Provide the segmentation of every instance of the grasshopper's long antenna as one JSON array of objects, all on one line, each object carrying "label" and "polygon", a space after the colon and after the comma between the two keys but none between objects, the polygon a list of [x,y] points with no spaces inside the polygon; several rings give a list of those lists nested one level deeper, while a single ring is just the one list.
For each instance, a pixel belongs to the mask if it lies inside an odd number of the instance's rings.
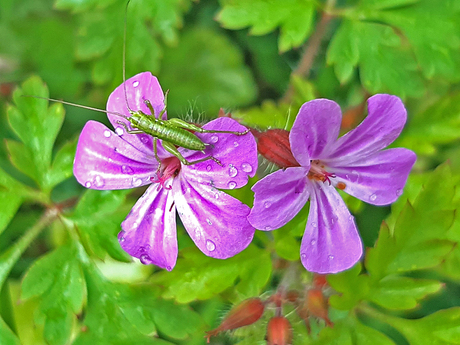
[{"label": "grasshopper's long antenna", "polygon": [[22,97],[29,97],[33,98],[42,99],[58,103],[60,103],[72,106],[94,111],[101,112],[121,117],[127,119],[127,116],[124,115],[119,113],[100,109],[73,103],[56,99],[42,97],[38,96],[30,95],[22,95]]},{"label": "grasshopper's long antenna", "polygon": [[122,66],[123,70],[122,72],[123,78],[123,83],[124,93],[126,105],[130,113],[134,113],[133,112],[129,106],[127,97],[126,82],[126,69],[125,71],[126,63],[126,48],[127,28],[127,14],[128,6],[130,2],[130,0],[128,0],[126,5],[125,12],[124,25],[123,46]]},{"label": "grasshopper's long antenna", "polygon": [[291,106],[288,111],[288,116],[286,120],[285,127],[284,125],[284,130],[288,130],[287,129],[289,125],[291,114]]}]

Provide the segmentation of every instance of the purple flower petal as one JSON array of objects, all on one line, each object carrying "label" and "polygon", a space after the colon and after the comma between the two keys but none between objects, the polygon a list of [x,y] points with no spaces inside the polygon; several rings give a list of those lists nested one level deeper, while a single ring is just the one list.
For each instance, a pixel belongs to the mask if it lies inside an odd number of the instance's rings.
[{"label": "purple flower petal", "polygon": [[342,199],[334,187],[322,183],[312,182],[311,189],[309,217],[301,245],[301,260],[306,269],[310,271],[325,274],[334,273],[345,270],[351,267],[358,261],[362,254],[362,246],[353,217],[348,210]]},{"label": "purple flower petal", "polygon": [[[349,165],[337,167],[331,167],[330,171],[336,174],[336,178],[332,180],[334,183],[343,182],[346,186],[344,191],[357,198],[368,203],[376,205],[386,205],[392,203],[401,195],[410,171],[416,160],[416,154],[408,149],[400,148],[396,148],[378,152],[370,156],[363,157],[359,162],[350,163]],[[342,160],[341,164],[347,163]]]},{"label": "purple flower petal", "polygon": [[403,128],[407,118],[407,113],[403,103],[397,96],[383,94],[379,94],[368,98],[368,115],[359,126],[347,133],[336,141],[328,154],[316,158],[322,158],[325,162],[334,159],[338,165],[340,160],[348,160],[353,159],[357,160],[364,156],[372,154],[386,147],[394,141],[399,135]]},{"label": "purple flower petal", "polygon": [[132,256],[140,259],[143,264],[153,264],[171,271],[176,263],[178,251],[176,233],[176,212],[173,197],[171,192],[164,188],[158,188],[158,185],[152,185],[146,191],[142,197],[138,200],[125,220],[121,225],[123,230],[119,233],[118,238],[121,246],[126,252]]},{"label": "purple flower petal", "polygon": [[317,99],[306,103],[301,107],[291,130],[290,137],[290,143],[292,152],[297,161],[303,166],[308,166],[311,158],[315,159],[319,157],[323,151],[329,147],[338,137],[342,117],[340,108],[337,103],[326,99]]},{"label": "purple flower petal", "polygon": [[101,123],[92,121],[87,122],[80,135],[77,147],[73,168],[74,174],[79,183],[88,188],[104,190],[123,189],[128,189],[151,183],[150,180],[157,168],[158,164],[152,154],[148,155],[137,150],[137,148],[129,144]]},{"label": "purple flower petal", "polygon": [[294,218],[297,213],[301,210],[306,203],[309,197],[309,192],[307,186],[308,180],[306,176],[308,172],[308,168],[300,167],[292,167],[285,170],[279,170],[267,176],[255,184],[252,188],[255,194],[254,205],[248,218],[249,222],[256,228],[262,230],[271,230],[276,229],[284,225]]},{"label": "purple flower petal", "polygon": [[[248,178],[254,176],[258,167],[257,146],[255,140],[252,134],[238,135],[227,133],[195,133],[205,144],[211,144],[206,148],[205,153],[200,152],[196,152],[186,158],[190,161],[201,159],[205,157],[212,156],[221,162],[222,166],[211,160],[188,166],[183,166],[182,170],[188,181],[209,185],[221,189],[230,189],[239,188],[247,184]],[[209,130],[219,130],[243,132],[247,129],[231,118],[218,118],[204,125],[203,128]]]},{"label": "purple flower petal", "polygon": [[174,181],[172,190],[176,206],[180,217],[188,233],[199,249],[208,256],[215,258],[224,259],[236,255],[247,247],[250,243],[256,230],[248,223],[247,219],[250,209],[247,205],[223,192],[208,186],[195,183],[191,183],[180,173]]},{"label": "purple flower petal", "polygon": [[[164,95],[158,80],[149,72],[144,72],[136,75],[126,81],[126,93],[123,84],[122,84],[115,89],[109,97],[107,104],[107,111],[119,113],[129,117],[131,116],[126,103],[126,98],[131,110],[136,111],[140,110],[146,114],[150,114],[150,111],[143,100],[149,100],[155,111],[155,118],[164,108]],[[147,134],[128,134],[125,129],[117,122],[122,121],[130,128],[132,128],[129,121],[114,115],[108,114],[109,120],[115,128],[116,133],[122,136],[122,138],[144,153],[151,153],[153,149],[153,137]],[[166,120],[166,112],[162,118]]]}]

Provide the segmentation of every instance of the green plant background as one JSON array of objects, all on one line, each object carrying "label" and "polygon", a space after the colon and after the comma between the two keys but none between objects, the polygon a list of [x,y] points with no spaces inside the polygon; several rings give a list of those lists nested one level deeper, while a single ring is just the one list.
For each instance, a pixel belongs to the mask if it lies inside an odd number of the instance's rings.
[{"label": "green plant background", "polygon": [[[343,196],[355,216],[367,251],[362,262],[346,272],[328,276],[329,315],[335,327],[326,327],[323,320],[310,318],[310,334],[292,308],[284,311],[293,326],[294,344],[376,344],[387,345],[460,344],[460,223],[458,219],[460,164],[460,2],[456,0],[198,0],[132,0],[126,10],[126,0],[2,0],[0,4],[0,191],[0,344],[205,344],[205,331],[216,327],[230,306],[250,297],[271,295],[282,281],[298,291],[311,286],[312,276],[299,265],[300,240],[306,224],[306,212],[301,212],[293,221],[273,233],[257,232],[253,243],[242,253],[225,261],[205,257],[193,244],[180,225],[178,231],[180,252],[177,265],[171,273],[136,263],[119,247],[116,237],[122,221],[143,190],[103,192],[83,189],[71,175],[77,137],[86,120],[93,119],[107,123],[105,115],[21,95],[49,97],[103,109],[109,93],[122,82],[123,31],[127,17],[126,76],[148,70],[157,75],[164,90],[169,89],[168,115],[205,120],[215,118],[222,107],[243,124],[263,130],[270,128],[289,128],[301,104],[314,98],[327,97],[339,103],[344,111],[343,130],[355,127],[365,115],[365,100],[374,93],[389,93],[402,97],[410,114],[405,130],[393,146],[410,148],[419,156],[403,194],[391,207],[375,207]],[[269,309],[258,323],[211,339],[212,344],[264,344],[267,320],[275,311]],[[232,194],[252,206],[251,186],[257,179]],[[271,169],[265,165],[260,176]]]}]

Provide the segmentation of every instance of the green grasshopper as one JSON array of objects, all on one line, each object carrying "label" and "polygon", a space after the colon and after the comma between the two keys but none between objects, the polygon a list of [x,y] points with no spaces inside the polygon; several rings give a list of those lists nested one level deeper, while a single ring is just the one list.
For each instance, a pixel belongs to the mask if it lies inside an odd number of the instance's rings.
[{"label": "green grasshopper", "polygon": [[[250,130],[248,129],[243,132],[228,131],[206,130],[193,124],[177,118],[166,120],[160,119],[166,110],[167,91],[165,95],[165,106],[157,118],[150,100],[144,100],[144,102],[152,114],[146,114],[140,110],[136,111],[132,110],[129,106],[127,98],[125,69],[126,51],[126,27],[127,15],[125,15],[123,50],[123,83],[126,105],[131,116],[126,116],[120,113],[108,111],[55,99],[47,98],[43,98],[51,101],[114,115],[121,117],[128,121],[133,129],[129,129],[125,122],[119,121],[116,122],[124,127],[128,134],[137,134],[144,133],[150,135],[154,138],[153,147],[155,157],[159,164],[157,170],[157,174],[160,170],[161,166],[161,161],[158,155],[158,148],[157,150],[158,139],[162,139],[162,146],[170,153],[179,159],[182,164],[187,165],[193,165],[208,160],[212,160],[222,166],[221,162],[213,156],[209,156],[195,161],[189,161],[182,156],[176,147],[182,147],[186,149],[203,152],[208,144],[205,143],[190,131],[201,133],[226,133],[238,135],[246,135]],[[126,4],[126,10],[127,10],[130,0]],[[31,96],[37,98],[43,97]]]}]

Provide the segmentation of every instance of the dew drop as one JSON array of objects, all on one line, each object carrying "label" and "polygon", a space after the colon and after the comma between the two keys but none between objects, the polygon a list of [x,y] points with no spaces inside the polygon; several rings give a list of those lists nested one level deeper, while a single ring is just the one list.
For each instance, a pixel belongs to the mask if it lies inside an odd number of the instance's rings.
[{"label": "dew drop", "polygon": [[210,240],[207,240],[206,242],[206,246],[207,250],[212,252],[213,251],[217,248],[216,247],[215,243]]},{"label": "dew drop", "polygon": [[142,264],[147,265],[151,263],[152,261],[150,257],[146,254],[142,254],[144,255],[141,255],[139,259]]},{"label": "dew drop", "polygon": [[377,199],[377,195],[376,194],[372,194],[372,196],[371,194],[369,198],[370,200],[371,201],[375,201]]},{"label": "dew drop", "polygon": [[207,225],[212,225],[212,223],[210,219],[206,219],[206,222],[209,224]]},{"label": "dew drop", "polygon": [[397,189],[396,192],[397,197],[398,196],[402,195],[403,191],[402,189]]},{"label": "dew drop", "polygon": [[334,256],[333,255],[329,255],[328,258],[329,260],[333,260],[334,258]]},{"label": "dew drop", "polygon": [[316,240],[312,239],[314,240],[311,240],[310,244],[312,245],[310,246],[315,246],[316,244]]},{"label": "dew drop", "polygon": [[122,243],[126,240],[125,239],[122,235],[119,239],[119,242]]},{"label": "dew drop", "polygon": [[352,222],[354,221],[354,218],[351,214],[348,218],[349,221]]},{"label": "dew drop", "polygon": [[219,139],[218,136],[215,135],[211,136],[210,141],[210,142],[214,144],[215,143],[217,143]]},{"label": "dew drop", "polygon": [[132,85],[134,86],[132,87],[138,87],[139,85],[139,81],[134,81]]},{"label": "dew drop", "polygon": [[217,193],[214,195],[215,199],[219,199],[219,193]]},{"label": "dew drop", "polygon": [[104,136],[107,138],[109,138],[111,136],[111,132],[109,130],[105,130],[104,132]]},{"label": "dew drop", "polygon": [[121,169],[122,173],[128,174],[132,174],[133,173],[133,169],[131,167],[124,165],[122,165]]},{"label": "dew drop", "polygon": [[141,135],[140,138],[140,140],[145,144],[149,143],[147,142],[149,141],[147,136],[143,135]]},{"label": "dew drop", "polygon": [[229,183],[228,181],[228,185],[229,189],[235,189],[237,185],[238,184],[234,181],[230,181]]},{"label": "dew drop", "polygon": [[265,230],[272,230],[272,227],[271,226],[267,226],[266,225]]},{"label": "dew drop", "polygon": [[230,177],[234,177],[238,174],[238,170],[232,165],[231,166],[231,163],[229,168],[228,173]]},{"label": "dew drop", "polygon": [[233,144],[235,148],[239,146],[238,142],[235,141]]},{"label": "dew drop", "polygon": [[133,187],[137,187],[141,185],[142,184],[142,180],[138,178],[133,178],[132,181],[132,185]]},{"label": "dew drop", "polygon": [[135,221],[132,226],[134,230],[135,229],[139,226],[138,225]]},{"label": "dew drop", "polygon": [[268,208],[273,204],[269,202],[265,202],[264,205],[265,208]]},{"label": "dew drop", "polygon": [[120,136],[124,134],[124,131],[122,127],[117,127],[115,130],[115,132],[118,133],[116,134]]},{"label": "dew drop", "polygon": [[103,187],[105,182],[104,182],[103,178],[99,175],[98,175],[96,176],[95,177],[95,181],[94,179],[95,185],[95,186],[101,188],[99,187]]},{"label": "dew drop", "polygon": [[306,260],[307,257],[306,254],[302,253],[301,255],[301,259],[304,260]]},{"label": "dew drop", "polygon": [[85,183],[85,187],[87,188],[90,188],[92,185],[90,181],[88,181]]},{"label": "dew drop", "polygon": [[358,171],[354,170],[353,170],[350,177],[349,178],[351,182],[358,182],[360,175]]},{"label": "dew drop", "polygon": [[211,171],[212,169],[211,165],[208,165],[206,168],[207,171]]},{"label": "dew drop", "polygon": [[241,166],[243,171],[247,173],[248,173],[252,172],[253,168],[252,167],[249,163],[243,163]]},{"label": "dew drop", "polygon": [[316,222],[312,222],[311,225],[312,227],[316,228],[317,227],[317,223]]}]

